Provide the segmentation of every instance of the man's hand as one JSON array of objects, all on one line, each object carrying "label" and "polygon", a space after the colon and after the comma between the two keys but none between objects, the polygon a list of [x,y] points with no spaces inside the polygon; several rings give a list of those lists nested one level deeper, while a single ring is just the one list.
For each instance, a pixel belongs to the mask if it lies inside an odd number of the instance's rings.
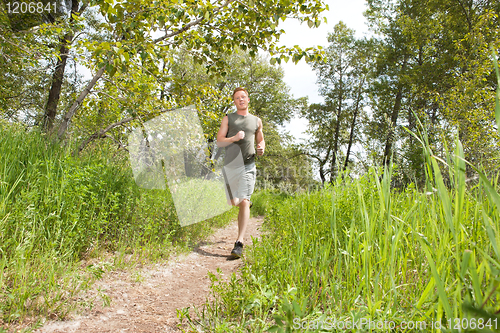
[{"label": "man's hand", "polygon": [[261,156],[264,154],[265,145],[264,145],[261,143],[260,142],[257,146],[257,153],[260,157]]},{"label": "man's hand", "polygon": [[236,142],[240,140],[244,139],[245,135],[245,132],[244,131],[240,131],[234,136],[233,137],[233,142]]}]

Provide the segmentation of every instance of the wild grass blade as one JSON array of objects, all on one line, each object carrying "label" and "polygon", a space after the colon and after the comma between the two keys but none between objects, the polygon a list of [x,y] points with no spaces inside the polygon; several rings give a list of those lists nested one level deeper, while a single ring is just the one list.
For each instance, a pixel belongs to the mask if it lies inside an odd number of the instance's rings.
[{"label": "wild grass blade", "polygon": [[466,165],[464,155],[463,147],[460,141],[457,138],[454,156],[454,173],[455,201],[454,216],[456,220],[456,228],[458,229],[462,222],[463,215],[463,211],[465,204],[464,199],[465,201],[466,183],[466,177],[465,173],[466,169]]},{"label": "wild grass blade", "polygon": [[432,275],[436,284],[436,287],[438,292],[440,303],[443,307],[445,311],[447,319],[453,318],[453,314],[452,309],[449,302],[447,294],[445,290],[443,282],[437,269],[428,245],[426,241],[419,234],[419,239],[421,246],[423,249],[427,258],[427,261],[431,270]]},{"label": "wild grass blade", "polygon": [[500,262],[500,258],[499,243],[500,237],[497,236],[498,232],[495,228],[491,221],[490,217],[486,215],[486,214],[483,210],[482,213],[483,219],[487,234],[490,240],[493,250],[496,255],[498,261],[499,260]]},{"label": "wild grass blade", "polygon": [[488,197],[491,201],[497,207],[497,211],[500,211],[500,195],[496,190],[495,188],[486,175],[482,172],[475,166],[471,163],[465,160],[463,161],[472,167],[476,172],[481,180],[481,184],[484,188]]},{"label": "wild grass blade", "polygon": [[500,72],[496,52],[493,50],[492,54],[493,58],[494,65],[498,83],[495,98],[495,114],[497,126],[498,133],[500,134]]},{"label": "wild grass blade", "polygon": [[432,164],[435,177],[435,181],[437,186],[439,198],[446,222],[452,234],[456,243],[456,234],[454,225],[453,221],[452,206],[448,190],[444,183],[442,175],[438,164],[437,163],[437,158],[434,156],[432,156]]}]

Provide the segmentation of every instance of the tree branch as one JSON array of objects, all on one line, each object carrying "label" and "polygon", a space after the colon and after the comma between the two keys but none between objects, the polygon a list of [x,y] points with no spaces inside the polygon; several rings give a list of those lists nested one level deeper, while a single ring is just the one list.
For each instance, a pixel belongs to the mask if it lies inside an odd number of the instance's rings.
[{"label": "tree branch", "polygon": [[67,129],[69,125],[70,120],[74,115],[76,111],[81,104],[84,99],[90,92],[93,87],[102,76],[105,70],[105,66],[102,66],[85,88],[80,94],[68,111],[63,117],[62,123],[59,127],[58,134],[57,134],[59,139],[62,140]]},{"label": "tree branch", "polygon": [[[77,153],[81,152],[88,144],[96,139],[109,137],[106,133],[115,128],[130,122],[142,118],[140,117],[142,116],[138,115],[134,117],[129,117],[121,120],[121,121],[116,122],[109,125],[105,128],[96,132],[93,134],[78,147]],[[161,114],[175,110],[173,109],[168,109],[163,111],[162,111],[158,114]],[[121,146],[125,147],[120,143]],[[117,140],[113,138],[116,142]]]},{"label": "tree branch", "polygon": [[[170,33],[158,38],[153,41],[154,43],[158,43],[165,40],[178,35],[192,28],[192,27],[197,25],[205,19],[204,15],[196,20],[189,23],[180,29],[174,32]],[[220,11],[226,7],[231,3],[235,1],[236,0],[228,0],[220,6],[216,8],[213,10],[213,14],[215,14]]]}]

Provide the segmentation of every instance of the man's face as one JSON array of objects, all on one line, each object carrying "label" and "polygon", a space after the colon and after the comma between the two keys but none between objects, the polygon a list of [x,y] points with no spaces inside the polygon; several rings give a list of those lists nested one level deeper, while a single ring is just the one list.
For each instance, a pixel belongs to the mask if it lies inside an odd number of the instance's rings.
[{"label": "man's face", "polygon": [[238,110],[243,110],[248,108],[249,98],[245,91],[238,91],[234,94],[233,101],[235,105]]}]

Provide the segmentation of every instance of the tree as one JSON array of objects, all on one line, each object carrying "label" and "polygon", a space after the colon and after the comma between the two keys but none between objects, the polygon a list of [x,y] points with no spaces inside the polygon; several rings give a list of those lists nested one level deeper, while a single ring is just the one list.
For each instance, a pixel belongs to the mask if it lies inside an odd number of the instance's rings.
[{"label": "tree", "polygon": [[59,38],[59,52],[53,74],[43,119],[43,127],[46,131],[50,131],[52,129],[55,118],[57,114],[57,108],[61,93],[66,65],[69,55],[69,50],[70,46],[73,41],[75,32],[78,28],[78,25],[74,26],[77,19],[87,7],[88,3],[84,1],[80,6],[80,1],[75,0],[71,0],[68,21],[69,25],[66,32]]},{"label": "tree", "polygon": [[[326,173],[330,174],[330,182],[334,181],[339,171],[339,164],[344,171],[348,165],[352,147],[358,136],[356,135],[357,123],[362,112],[366,87],[369,64],[368,50],[372,43],[365,41],[357,41],[354,37],[354,31],[346,26],[343,22],[339,22],[328,36],[329,45],[326,50],[325,61],[314,62],[313,66],[317,74],[320,94],[325,97],[325,104],[313,104],[302,114],[309,122],[309,132],[311,139],[308,144],[312,149],[307,153],[319,163],[320,177],[324,183]],[[340,148],[346,144],[348,146],[344,154]],[[328,165],[329,171],[323,169]]]},{"label": "tree", "polygon": [[30,124],[34,124],[37,114],[43,109],[46,97],[46,91],[48,83],[48,74],[50,70],[48,61],[53,57],[54,51],[51,45],[54,39],[51,35],[55,32],[55,26],[35,30],[30,28],[34,25],[43,23],[40,17],[29,13],[9,14],[6,4],[2,1],[0,13],[0,69],[3,73],[0,77],[0,108],[2,112],[1,117],[16,121],[20,121]]},{"label": "tree", "polygon": [[[148,90],[174,85],[176,82],[166,82],[163,74],[176,63],[176,51],[184,48],[198,64],[203,64],[211,77],[224,76],[228,68],[223,56],[239,48],[255,55],[260,49],[270,53],[273,61],[290,59],[297,61],[304,57],[313,59],[320,56],[320,52],[312,48],[307,49],[278,47],[276,43],[283,32],[278,23],[287,18],[307,22],[311,28],[321,23],[321,12],[329,7],[320,0],[305,0],[293,2],[283,0],[251,1],[222,0],[182,1],[161,0],[153,3],[136,0],[117,2],[100,0],[92,2],[65,1],[70,12],[58,12],[56,17],[37,19],[29,23],[28,30],[19,31],[12,28],[8,17],[2,12],[1,26],[2,32],[2,49],[30,55],[28,61],[12,61],[2,68],[8,76],[16,72],[21,82],[29,64],[40,75],[40,68],[45,68],[43,75],[36,84],[39,91],[45,91],[45,105],[36,100],[35,118],[48,129],[56,125],[59,138],[65,137],[69,125],[78,109],[89,95],[100,91],[100,97],[104,95],[102,88],[129,71],[153,78],[139,81],[152,86]],[[68,82],[66,69],[68,61],[91,68],[93,76],[83,87],[79,82]],[[6,99],[19,95],[24,90],[22,85],[11,85],[5,91]],[[22,119],[27,111],[13,107],[10,115]],[[139,109],[137,114],[120,114],[126,118],[147,117],[155,114],[141,114]],[[69,98],[68,93],[71,86],[80,88],[80,92]],[[177,96],[167,96],[163,94],[162,100],[182,100]],[[121,122],[124,118],[114,118],[112,123]]]},{"label": "tree", "polygon": [[[494,103],[495,80],[491,56],[491,51],[500,49],[500,33],[499,23],[500,5],[492,1],[479,2],[475,1],[461,1],[459,6],[455,6],[444,24],[444,28],[454,27],[455,35],[453,50],[455,65],[452,71],[451,86],[437,100],[442,116],[446,121],[445,125],[448,131],[457,134],[463,145],[466,159],[476,165],[482,165],[487,170],[496,171],[498,164],[498,152],[500,148],[500,138],[495,128],[495,121],[493,109]],[[469,178],[473,175],[473,169],[468,166],[467,171]]]},{"label": "tree", "polygon": [[232,52],[237,46],[253,55],[260,49],[269,51],[275,60],[290,57],[296,62],[303,57],[313,59],[320,56],[314,49],[306,49],[277,47],[276,43],[283,31],[278,28],[279,20],[292,17],[309,22],[311,26],[318,26],[320,22],[320,13],[327,8],[320,0],[306,0],[298,2],[280,1],[238,2],[233,0],[221,1],[161,1],[153,4],[137,1],[131,1],[112,4],[101,0],[96,3],[99,7],[100,13],[107,19],[101,28],[113,35],[115,40],[98,44],[88,41],[83,45],[93,54],[95,73],[93,78],[64,115],[57,134],[61,139],[65,134],[69,124],[76,111],[89,92],[105,73],[111,77],[118,72],[126,72],[131,63],[135,63],[154,76],[159,76],[162,67],[168,67],[175,62],[174,53],[168,51],[183,48],[189,52],[197,62],[206,64],[207,70],[213,74],[225,74],[226,66],[223,55]]},{"label": "tree", "polygon": [[375,30],[381,37],[381,46],[377,54],[376,79],[371,92],[373,116],[370,136],[382,144],[382,159],[385,164],[392,158],[404,168],[405,182],[424,179],[422,155],[417,143],[412,136],[402,129],[401,124],[415,131],[417,122],[415,115],[425,122],[433,150],[438,154],[444,152],[444,138],[451,143],[450,134],[459,133],[465,148],[467,159],[476,161],[490,155],[499,139],[493,136],[493,122],[491,85],[493,79],[488,48],[492,46],[498,48],[498,3],[493,1],[456,0],[452,2],[441,0],[424,1],[416,0],[369,0],[368,18]]}]

